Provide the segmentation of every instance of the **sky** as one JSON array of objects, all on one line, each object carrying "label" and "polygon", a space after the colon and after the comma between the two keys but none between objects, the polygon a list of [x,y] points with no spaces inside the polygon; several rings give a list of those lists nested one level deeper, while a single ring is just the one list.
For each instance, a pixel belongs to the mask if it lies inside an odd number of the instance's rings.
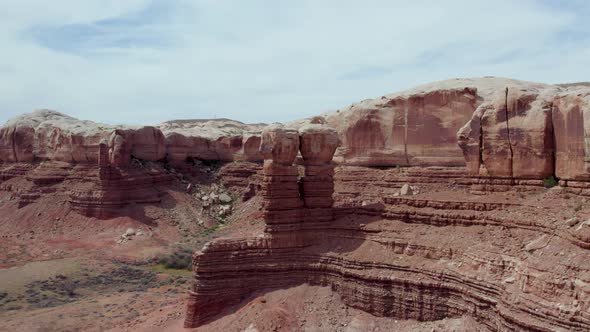
[{"label": "sky", "polygon": [[57,110],[81,119],[116,124],[153,124],[172,119],[229,118],[251,123],[294,120],[347,106],[354,102],[402,90],[433,81],[461,77],[496,76],[550,83],[590,81],[590,0],[481,0],[415,1],[279,0],[83,0],[0,0],[0,124],[19,114],[42,108]]}]

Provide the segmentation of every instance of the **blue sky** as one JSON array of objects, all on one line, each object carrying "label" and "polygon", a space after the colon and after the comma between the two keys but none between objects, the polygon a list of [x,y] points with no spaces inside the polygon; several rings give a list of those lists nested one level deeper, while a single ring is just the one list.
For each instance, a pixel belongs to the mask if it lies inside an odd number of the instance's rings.
[{"label": "blue sky", "polygon": [[247,122],[288,121],[335,109],[366,98],[375,97],[432,81],[458,77],[498,76],[551,83],[590,81],[590,1],[525,0],[415,1],[250,0],[246,1],[200,0],[21,0],[0,2],[0,123],[18,114],[41,108],[55,109],[79,118],[111,123],[154,124],[170,119],[227,117]]}]

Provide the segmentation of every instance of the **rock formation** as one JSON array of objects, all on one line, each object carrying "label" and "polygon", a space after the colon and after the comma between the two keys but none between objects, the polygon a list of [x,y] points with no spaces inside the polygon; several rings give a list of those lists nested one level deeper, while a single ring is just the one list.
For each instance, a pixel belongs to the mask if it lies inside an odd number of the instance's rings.
[{"label": "rock formation", "polygon": [[266,128],[262,134],[262,141],[260,150],[265,159],[263,169],[263,178],[261,192],[263,199],[264,217],[269,228],[276,224],[279,228],[284,224],[296,224],[302,221],[299,209],[303,204],[299,189],[298,174],[298,169],[293,163],[299,151],[299,135],[296,130],[285,128],[279,125],[274,125]]},{"label": "rock formation", "polygon": [[240,122],[226,119],[216,120],[180,120],[165,122],[158,126],[161,130],[165,137],[167,156],[168,161],[176,164],[184,162],[187,158],[193,158],[203,160],[231,161],[235,160],[248,161],[261,161],[262,157],[259,152],[260,136],[264,124],[257,124],[247,125]]},{"label": "rock formation", "polygon": [[343,144],[336,158],[337,162],[353,165],[376,165],[385,166],[408,165],[428,165],[451,166],[464,164],[456,145],[456,132],[471,116],[477,106],[477,90],[469,87],[452,88],[385,97],[364,101],[338,113],[326,115],[326,122],[339,130]]},{"label": "rock formation", "polygon": [[[582,85],[557,86],[499,78],[487,77],[475,79],[456,79],[432,83],[401,92],[363,101],[346,108],[289,124],[296,129],[306,124],[327,124],[337,130],[341,143],[335,154],[334,161],[341,165],[384,166],[441,166],[466,167],[470,175],[494,181],[520,179],[541,180],[549,176],[576,181],[587,178],[585,162],[586,154],[583,113],[587,110],[590,88]],[[99,143],[116,131],[126,142],[124,147],[136,158],[151,161],[165,160],[177,166],[191,159],[215,161],[263,161],[259,149],[263,124],[248,125],[227,119],[211,120],[181,120],[165,122],[155,127],[137,127],[109,126],[75,119],[54,111],[42,110],[12,119],[0,129],[0,161],[11,162],[41,160],[52,160],[76,163],[95,162]]]},{"label": "rock formation", "polygon": [[553,100],[552,119],[555,141],[555,173],[558,178],[572,180],[590,180],[590,175],[589,171],[590,143],[588,136],[590,129],[590,90],[582,88],[578,88],[570,92],[561,93]]},{"label": "rock formation", "polygon": [[[405,183],[419,183],[426,191],[471,183],[461,168],[445,167],[383,170],[360,167],[341,166],[336,169],[336,206],[326,204],[322,209],[307,205],[307,195],[328,197],[329,186],[322,185],[323,190],[299,191],[304,204],[281,210],[284,216],[292,212],[290,220],[280,219],[280,225],[297,222],[297,227],[277,227],[277,220],[268,213],[278,206],[285,206],[282,196],[263,193],[265,230],[248,236],[223,238],[206,244],[193,258],[195,277],[188,304],[185,327],[195,327],[206,324],[250,295],[305,284],[328,286],[338,293],[347,305],[364,310],[378,316],[429,321],[469,315],[492,331],[532,330],[537,331],[569,330],[582,331],[590,329],[587,275],[572,271],[585,271],[590,267],[583,257],[590,244],[590,237],[580,236],[571,224],[555,222],[560,212],[513,202],[474,201],[471,195],[454,200],[391,195]],[[333,132],[322,127],[300,128],[299,145],[305,169],[303,183],[310,167],[327,167],[336,141]],[[266,158],[275,158],[288,167],[294,158],[294,132],[278,127],[262,135]],[[268,184],[277,174],[265,168],[265,180]],[[319,217],[312,211],[328,211],[331,218]],[[562,257],[559,264],[550,263],[555,255]],[[289,198],[296,202],[295,194],[291,192]]]},{"label": "rock formation", "polygon": [[40,110],[11,119],[0,130],[0,161],[11,162],[52,161],[62,161],[74,163],[93,163],[97,161],[98,145],[104,138],[109,141],[110,149],[116,148],[116,163],[126,164],[130,161],[119,159],[129,156],[148,161],[168,160],[173,163],[185,162],[188,158],[229,161],[236,160],[259,161],[263,158],[257,153],[260,137],[259,131],[264,125],[246,125],[232,120],[190,121],[175,121],[164,123],[157,127],[151,126],[138,127],[112,126],[76,119],[55,111]]},{"label": "rock formation", "polygon": [[339,143],[337,132],[333,129],[327,126],[319,124],[310,124],[299,129],[300,137],[300,151],[303,159],[304,169],[304,175],[301,180],[302,190],[302,194],[306,211],[305,219],[306,223],[315,222],[331,221],[334,216],[331,208],[334,203],[333,195],[334,191],[334,166],[332,163],[332,158]]},{"label": "rock formation", "polygon": [[[332,194],[334,190],[332,157],[339,143],[337,134],[333,129],[320,125],[310,125],[302,128],[298,131],[278,125],[266,127],[262,134],[261,154],[265,157],[262,182],[263,214],[266,235],[255,240],[236,245],[243,246],[244,250],[257,250],[260,245],[274,247],[274,243],[278,244],[285,235],[291,244],[303,245],[308,241],[305,236],[298,236],[297,232],[317,228],[334,219]],[[195,273],[203,277],[195,280],[189,301],[185,326],[190,327],[198,326],[220,312],[225,306],[236,302],[258,288],[250,277],[236,279],[232,276],[230,282],[236,282],[231,289],[226,289],[227,281],[217,277],[208,281],[206,264],[201,263],[221,253],[215,253],[217,249],[226,248],[226,243],[222,241],[218,244],[214,242],[207,245],[202,252],[195,254],[193,261]],[[304,160],[305,173],[300,186],[297,167],[292,164],[300,150]],[[292,283],[290,278],[284,278],[286,284]],[[255,273],[252,278],[260,278]]]},{"label": "rock formation", "polygon": [[502,178],[542,179],[554,174],[554,154],[553,127],[551,119],[551,99],[536,92],[527,90],[506,87],[504,91],[498,91],[495,98],[491,102],[480,105],[469,122],[459,132],[459,145],[463,149],[468,170],[474,175]]}]

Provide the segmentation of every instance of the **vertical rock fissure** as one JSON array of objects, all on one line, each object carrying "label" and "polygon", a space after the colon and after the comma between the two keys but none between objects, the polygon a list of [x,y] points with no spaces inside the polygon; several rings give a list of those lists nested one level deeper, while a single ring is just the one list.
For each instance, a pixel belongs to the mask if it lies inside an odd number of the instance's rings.
[{"label": "vertical rock fissure", "polygon": [[506,87],[505,92],[505,110],[506,124],[508,140],[508,144],[510,152],[510,176],[513,180],[513,161],[514,155],[511,140],[509,121],[509,117],[508,106],[509,108],[508,101],[508,95],[509,89],[510,88]]},{"label": "vertical rock fissure", "polygon": [[551,136],[552,141],[550,145],[552,150],[551,153],[552,163],[551,168],[552,166],[552,176],[557,180],[558,180],[557,175],[556,177],[557,171],[557,160],[556,152],[557,150],[555,129],[553,121],[553,111],[554,106],[553,102],[550,103],[549,112],[549,123],[551,134],[550,138]]},{"label": "vertical rock fissure", "polygon": [[479,167],[478,172],[479,174],[479,169],[484,165],[483,158],[483,149],[484,131],[484,127],[482,122],[485,115],[486,109],[484,108],[479,121],[479,151],[478,149],[479,155]]},{"label": "vertical rock fissure", "polygon": [[15,127],[12,132],[12,147],[13,157],[15,162],[18,162],[18,160],[16,148],[16,127]]},{"label": "vertical rock fissure", "polygon": [[406,166],[409,166],[409,161],[407,148],[408,134],[408,106],[407,104],[409,100],[407,100],[404,104],[404,155],[406,163]]}]

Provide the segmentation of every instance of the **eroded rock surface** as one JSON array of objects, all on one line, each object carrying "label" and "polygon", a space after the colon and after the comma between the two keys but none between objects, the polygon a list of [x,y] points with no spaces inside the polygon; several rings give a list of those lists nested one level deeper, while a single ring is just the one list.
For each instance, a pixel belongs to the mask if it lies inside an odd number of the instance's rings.
[{"label": "eroded rock surface", "polygon": [[534,178],[541,179],[554,174],[554,143],[553,126],[551,117],[552,95],[547,93],[534,90],[506,87],[504,91],[498,91],[492,100],[479,106],[472,118],[458,133],[459,145],[463,150],[467,166],[472,175],[486,176],[501,178]]},{"label": "eroded rock surface", "polygon": [[556,152],[555,155],[555,173],[558,178],[574,180],[590,180],[589,166],[590,154],[590,141],[587,134],[590,133],[590,88],[578,88],[568,92],[560,94],[554,99],[552,113],[552,119],[554,131]]},{"label": "eroded rock surface", "polygon": [[[336,129],[341,143],[336,151],[334,161],[341,165],[386,166],[466,166],[470,175],[492,179],[543,179],[550,176],[575,181],[588,179],[587,172],[586,120],[583,115],[588,111],[590,87],[582,85],[550,85],[499,78],[487,77],[472,79],[455,79],[432,83],[401,92],[363,101],[333,112],[290,123],[293,128],[326,124]],[[0,160],[7,162],[46,160],[73,162],[96,162],[99,141],[109,138],[115,130],[125,141],[125,146],[119,145],[123,164],[131,157],[150,161],[165,160],[173,164],[181,164],[188,159],[216,161],[262,161],[263,157],[259,149],[263,124],[248,125],[227,119],[211,120],[181,120],[165,122],[155,127],[129,127],[104,125],[75,119],[54,111],[42,110],[15,118],[0,129]]]},{"label": "eroded rock surface", "polygon": [[212,160],[231,161],[235,160],[252,161],[261,161],[262,157],[259,152],[259,147],[261,139],[260,134],[266,124],[254,124],[250,125],[227,119],[218,119],[214,120],[179,120],[164,122],[158,126],[165,137],[168,161],[175,163],[182,163],[188,158],[192,158],[204,160]]},{"label": "eroded rock surface", "polygon": [[258,151],[260,140],[260,130],[264,125],[248,125],[229,120],[192,120],[167,122],[157,126],[132,127],[128,126],[114,126],[79,120],[58,112],[49,110],[40,110],[11,119],[0,129],[0,161],[11,162],[52,161],[62,161],[74,163],[93,163],[97,161],[99,143],[104,139],[109,140],[112,157],[117,165],[124,166],[130,161],[131,157],[148,161],[157,161],[166,159],[174,164],[184,162],[189,158],[228,161],[238,160],[257,161],[263,160]]}]

